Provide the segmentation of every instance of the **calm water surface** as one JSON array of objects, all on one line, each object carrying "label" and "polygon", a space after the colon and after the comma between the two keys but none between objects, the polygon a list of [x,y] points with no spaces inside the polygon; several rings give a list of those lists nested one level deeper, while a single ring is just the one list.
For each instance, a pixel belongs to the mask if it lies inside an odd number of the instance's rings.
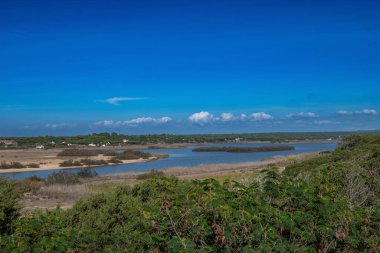
[{"label": "calm water surface", "polygon": [[[336,147],[336,143],[306,143],[280,144],[281,145],[291,145],[295,147],[295,150],[285,151],[264,152],[252,153],[238,153],[216,152],[192,152],[192,149],[199,146],[194,146],[178,149],[153,149],[143,150],[146,152],[153,152],[169,154],[169,158],[148,162],[127,164],[92,168],[95,171],[100,175],[121,173],[146,171],[154,169],[158,170],[178,166],[189,167],[204,164],[235,163],[250,162],[256,162],[266,158],[281,155],[286,155],[304,153],[310,152],[334,150]],[[45,170],[47,171],[25,172],[2,174],[2,176],[15,179],[21,179],[33,176],[37,176],[45,178],[50,174],[59,170]],[[277,145],[279,144],[263,143],[237,143],[235,144],[211,144],[206,146],[228,146],[247,147],[270,146]],[[80,169],[65,169],[65,171],[75,172]]]}]

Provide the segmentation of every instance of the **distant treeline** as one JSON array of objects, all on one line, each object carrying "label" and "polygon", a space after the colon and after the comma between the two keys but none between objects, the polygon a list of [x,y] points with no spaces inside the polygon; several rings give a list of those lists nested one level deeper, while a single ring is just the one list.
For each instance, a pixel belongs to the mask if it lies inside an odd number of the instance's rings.
[{"label": "distant treeline", "polygon": [[66,147],[69,145],[87,145],[92,143],[98,145],[107,145],[120,146],[128,144],[162,144],[185,143],[210,143],[225,142],[254,141],[285,142],[294,141],[317,140],[324,140],[328,139],[335,140],[339,140],[344,137],[354,134],[367,135],[372,135],[380,132],[370,131],[366,132],[327,132],[281,133],[253,133],[231,134],[212,134],[190,135],[170,135],[166,134],[156,135],[129,135],[113,133],[96,133],[88,135],[66,136],[51,136],[29,137],[0,137],[0,139],[15,140],[19,147],[34,147],[37,145],[43,145],[47,148],[54,147]]},{"label": "distant treeline", "polygon": [[196,152],[222,152],[241,153],[246,153],[261,152],[282,151],[294,150],[295,148],[292,146],[262,146],[260,147],[206,147],[196,148],[191,151]]}]

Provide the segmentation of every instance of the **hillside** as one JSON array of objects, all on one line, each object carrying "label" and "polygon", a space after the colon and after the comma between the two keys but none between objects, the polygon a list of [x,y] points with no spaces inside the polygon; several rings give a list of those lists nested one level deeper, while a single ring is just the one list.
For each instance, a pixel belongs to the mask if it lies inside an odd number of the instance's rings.
[{"label": "hillside", "polygon": [[133,186],[124,186],[79,202],[71,209],[65,211],[59,209],[48,212],[37,212],[23,217],[19,216],[16,202],[17,194],[11,182],[1,181],[0,194],[5,197],[0,199],[0,252],[188,252],[380,252],[380,136],[354,136],[346,139],[336,151],[324,153],[314,158],[291,164],[281,173],[275,168],[269,168],[258,175],[254,181],[245,184],[227,180],[222,183],[214,179],[187,181],[169,177],[156,177]]}]

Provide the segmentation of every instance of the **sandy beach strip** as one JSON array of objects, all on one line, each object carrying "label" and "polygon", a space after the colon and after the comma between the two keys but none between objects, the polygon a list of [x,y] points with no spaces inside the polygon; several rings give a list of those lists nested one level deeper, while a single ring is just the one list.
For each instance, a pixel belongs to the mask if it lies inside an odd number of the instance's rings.
[{"label": "sandy beach strip", "polygon": [[39,171],[54,170],[76,169],[85,168],[104,167],[109,166],[113,166],[125,164],[136,163],[147,162],[152,161],[157,159],[159,158],[153,157],[152,157],[148,159],[144,159],[140,158],[141,159],[125,160],[121,162],[123,163],[114,164],[102,165],[82,166],[59,167],[59,163],[54,163],[44,164],[42,165],[38,168],[22,168],[16,169],[18,168],[8,169],[0,169],[0,174],[12,173],[31,172]]}]

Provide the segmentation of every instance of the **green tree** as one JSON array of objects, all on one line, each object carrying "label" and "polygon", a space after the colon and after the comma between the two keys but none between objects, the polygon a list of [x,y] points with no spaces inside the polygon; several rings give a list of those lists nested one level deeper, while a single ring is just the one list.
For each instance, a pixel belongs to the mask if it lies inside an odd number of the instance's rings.
[{"label": "green tree", "polygon": [[15,190],[15,189],[12,183],[0,177],[0,235],[4,234],[8,234],[13,232],[13,227],[15,222],[20,215],[19,211],[19,207],[17,201],[19,196],[19,192]]}]

